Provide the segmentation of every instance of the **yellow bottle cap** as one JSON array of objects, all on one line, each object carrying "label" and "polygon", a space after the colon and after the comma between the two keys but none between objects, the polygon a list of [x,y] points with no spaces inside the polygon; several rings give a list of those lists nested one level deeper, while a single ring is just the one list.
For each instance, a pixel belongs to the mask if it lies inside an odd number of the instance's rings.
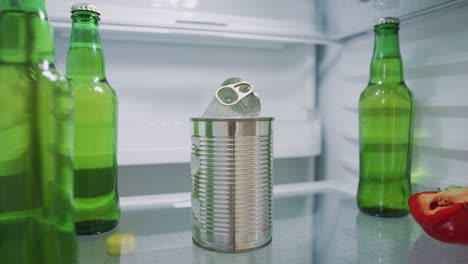
[{"label": "yellow bottle cap", "polygon": [[108,237],[106,241],[106,248],[109,255],[112,255],[117,256],[129,254],[135,251],[136,249],[136,239],[134,235],[130,234],[119,233]]}]

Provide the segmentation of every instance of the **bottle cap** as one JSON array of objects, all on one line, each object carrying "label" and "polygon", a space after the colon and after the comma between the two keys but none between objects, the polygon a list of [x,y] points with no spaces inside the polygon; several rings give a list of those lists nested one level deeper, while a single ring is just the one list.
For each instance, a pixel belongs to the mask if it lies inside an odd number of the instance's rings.
[{"label": "bottle cap", "polygon": [[101,13],[101,12],[96,6],[92,4],[83,3],[79,3],[77,4],[73,4],[71,8],[71,12],[77,11],[81,10],[94,12],[98,14],[99,16]]},{"label": "bottle cap", "polygon": [[376,21],[375,26],[383,24],[400,24],[400,20],[398,18],[390,17],[383,17],[385,18],[381,18]]},{"label": "bottle cap", "polygon": [[108,237],[106,240],[106,246],[107,252],[109,255],[116,256],[126,255],[131,253],[135,251],[136,249],[136,239],[134,235],[130,234],[121,233],[117,233]]}]

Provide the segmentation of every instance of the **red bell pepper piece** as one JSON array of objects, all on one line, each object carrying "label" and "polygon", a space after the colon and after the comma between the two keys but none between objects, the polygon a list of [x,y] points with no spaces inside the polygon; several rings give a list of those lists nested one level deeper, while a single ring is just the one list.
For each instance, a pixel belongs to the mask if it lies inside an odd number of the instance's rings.
[{"label": "red bell pepper piece", "polygon": [[411,213],[416,221],[428,235],[440,241],[448,243],[468,245],[468,187],[464,188],[456,186],[452,186],[441,192],[423,192],[412,195],[408,201]]}]

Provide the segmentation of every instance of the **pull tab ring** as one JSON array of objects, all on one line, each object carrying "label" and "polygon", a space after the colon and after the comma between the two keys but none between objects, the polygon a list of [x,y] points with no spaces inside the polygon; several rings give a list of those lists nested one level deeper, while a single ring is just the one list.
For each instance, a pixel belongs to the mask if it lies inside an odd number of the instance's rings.
[{"label": "pull tab ring", "polygon": [[216,91],[216,98],[222,105],[227,106],[231,106],[236,104],[243,99],[252,93],[253,93],[253,87],[250,83],[246,82],[242,81],[244,82],[240,82],[228,85],[222,86]]}]

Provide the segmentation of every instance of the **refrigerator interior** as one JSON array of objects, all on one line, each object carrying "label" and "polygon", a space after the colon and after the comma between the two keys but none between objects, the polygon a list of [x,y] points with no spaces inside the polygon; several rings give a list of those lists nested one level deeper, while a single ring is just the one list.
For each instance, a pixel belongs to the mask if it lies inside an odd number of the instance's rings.
[{"label": "refrigerator interior", "polygon": [[[288,0],[226,1],[204,0],[95,0],[95,4],[103,10],[101,29],[108,79],[119,96],[119,187],[122,211],[121,223],[115,230],[101,236],[80,239],[80,256],[84,264],[99,260],[104,263],[340,263],[375,263],[386,256],[396,263],[421,263],[436,259],[458,264],[466,255],[464,248],[440,243],[428,237],[409,216],[399,223],[371,220],[360,214],[354,202],[359,168],[358,123],[357,102],[360,94],[367,84],[373,45],[372,23],[381,16],[396,16],[402,19],[400,40],[407,84],[414,93],[417,102],[412,177],[416,191],[456,184],[467,185],[463,175],[468,166],[467,110],[468,56],[468,0]],[[275,116],[274,137],[274,222],[274,242],[264,249],[244,254],[219,254],[202,250],[192,245],[190,226],[190,117],[200,116],[223,80],[232,76],[239,76],[251,82],[262,99],[262,116]],[[70,32],[69,8],[73,0],[48,0],[48,9],[56,37],[57,67],[64,72]],[[136,253],[121,258],[106,255],[104,245],[106,235],[120,232],[131,233],[137,237],[139,246]]]},{"label": "refrigerator interior", "polygon": [[[414,93],[417,103],[412,178],[413,182],[433,188],[450,184],[464,184],[462,173],[468,168],[468,124],[464,115],[468,106],[464,84],[468,83],[468,68],[467,1],[453,0],[357,0],[353,1],[327,0],[264,0],[252,1],[176,0],[147,0],[127,1],[95,0],[95,4],[103,11],[100,25],[106,62],[107,77],[119,97],[119,189],[123,197],[167,193],[185,193],[190,191],[190,177],[189,173],[191,128],[190,117],[201,116],[220,84],[229,77],[238,76],[252,82],[262,101],[262,116],[274,116],[274,183],[281,184],[324,180],[335,182],[349,192],[355,192],[358,176],[358,153],[357,104],[359,95],[366,86],[373,43],[372,24],[378,17],[397,16],[402,20],[400,41],[407,83]],[[57,66],[64,73],[70,32],[69,8],[74,1],[52,1],[48,2],[49,16],[55,31]]]}]

